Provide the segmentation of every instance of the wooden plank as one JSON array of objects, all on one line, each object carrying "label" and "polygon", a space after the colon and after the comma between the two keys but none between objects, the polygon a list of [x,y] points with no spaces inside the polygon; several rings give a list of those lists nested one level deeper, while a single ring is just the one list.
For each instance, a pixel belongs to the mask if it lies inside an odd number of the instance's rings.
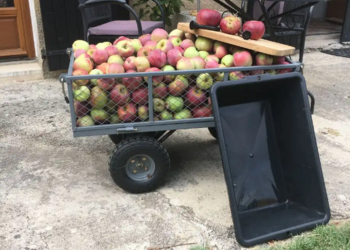
[{"label": "wooden plank", "polygon": [[212,31],[203,29],[191,30],[188,23],[178,23],[177,28],[186,32],[213,39],[219,41],[237,46],[251,50],[256,51],[275,56],[284,56],[291,55],[295,53],[295,48],[290,46],[270,41],[262,39],[257,41],[253,40],[244,40],[241,36],[227,34],[220,32]]}]

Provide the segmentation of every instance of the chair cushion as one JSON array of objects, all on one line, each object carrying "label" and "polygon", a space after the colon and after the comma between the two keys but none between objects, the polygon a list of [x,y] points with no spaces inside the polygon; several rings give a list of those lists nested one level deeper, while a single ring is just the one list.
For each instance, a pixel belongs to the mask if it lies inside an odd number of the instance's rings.
[{"label": "chair cushion", "polygon": [[[138,30],[136,21],[132,20],[126,20],[128,21],[121,20],[123,21],[113,21],[97,26],[89,28],[88,33],[90,35],[125,35],[123,36],[132,35],[138,35]],[[143,34],[152,33],[153,29],[160,28],[164,27],[162,22],[154,21],[141,21],[142,30]]]}]

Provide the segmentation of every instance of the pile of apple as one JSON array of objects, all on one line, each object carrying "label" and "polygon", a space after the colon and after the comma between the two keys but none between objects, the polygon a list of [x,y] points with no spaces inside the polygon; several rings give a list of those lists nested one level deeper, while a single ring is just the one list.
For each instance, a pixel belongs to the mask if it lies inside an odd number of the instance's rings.
[{"label": "pile of apple", "polygon": [[[223,81],[225,73],[186,75],[174,75],[173,71],[235,67],[258,65],[289,64],[284,57],[274,57],[261,53],[250,51],[231,45],[226,44],[203,37],[199,37],[176,29],[169,33],[162,29],[156,29],[150,34],[143,35],[137,39],[131,39],[121,36],[112,44],[108,42],[91,45],[81,40],[75,41],[73,45],[74,57],[73,76],[94,75],[94,80],[78,80],[73,83],[74,103],[77,119],[77,126],[90,126],[109,123],[113,124],[148,120],[148,88],[153,87],[153,104],[155,115],[154,120],[166,120],[195,118],[212,116],[211,104],[209,96],[209,90],[215,82]],[[158,71],[169,71],[169,75],[152,77],[152,86],[149,86],[147,77],[117,77],[118,73],[155,72]],[[230,80],[242,79],[246,74],[261,74],[266,72],[256,70],[248,72],[233,71],[229,75]],[[105,74],[115,74],[116,78],[103,79],[98,76]],[[273,74],[290,72],[290,68],[277,72],[271,69],[268,73]]]}]

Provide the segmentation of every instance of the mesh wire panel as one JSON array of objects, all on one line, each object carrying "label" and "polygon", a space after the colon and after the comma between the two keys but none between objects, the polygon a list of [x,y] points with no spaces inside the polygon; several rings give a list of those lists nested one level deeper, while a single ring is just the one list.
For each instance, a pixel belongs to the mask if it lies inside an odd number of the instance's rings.
[{"label": "mesh wire panel", "polygon": [[[238,71],[226,72],[205,73],[188,75],[173,75],[170,70],[169,75],[145,76],[99,79],[97,74],[95,79],[87,80],[76,80],[71,84],[74,98],[74,113],[78,127],[141,122],[146,122],[150,121],[150,115],[153,113],[153,122],[174,120],[195,119],[213,116],[209,94],[210,88],[216,83],[224,80],[226,76],[230,80],[238,80],[250,75],[265,74],[278,74],[290,72],[292,69],[283,69],[279,70],[251,70],[243,72]],[[149,99],[149,88],[152,88],[152,95]],[[154,112],[149,112],[151,106]],[[152,81],[149,81],[148,77],[152,77]]]}]

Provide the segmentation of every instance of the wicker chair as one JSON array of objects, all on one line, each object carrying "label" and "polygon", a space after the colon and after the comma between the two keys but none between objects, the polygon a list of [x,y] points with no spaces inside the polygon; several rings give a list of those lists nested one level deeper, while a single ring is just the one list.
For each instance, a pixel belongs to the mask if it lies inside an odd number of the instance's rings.
[{"label": "wicker chair", "polygon": [[[127,2],[126,0],[79,0],[79,8],[81,11],[83,21],[84,39],[89,42],[89,37],[97,37],[105,39],[114,39],[120,36],[125,36],[131,38],[137,38],[143,34],[150,33],[157,28],[165,28],[165,17],[163,9],[157,0],[151,0],[158,5],[162,15],[162,21],[141,21],[136,13]],[[112,14],[111,5],[116,4],[123,8],[127,9],[132,15],[135,20],[112,20]]]}]

